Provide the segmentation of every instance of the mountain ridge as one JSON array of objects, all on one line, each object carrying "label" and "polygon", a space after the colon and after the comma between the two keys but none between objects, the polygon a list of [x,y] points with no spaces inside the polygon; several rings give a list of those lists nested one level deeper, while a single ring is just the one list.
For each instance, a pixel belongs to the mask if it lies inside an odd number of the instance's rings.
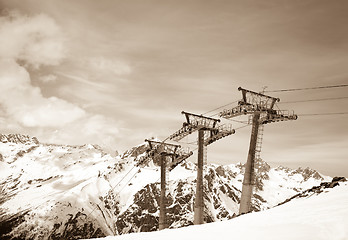
[{"label": "mountain ridge", "polygon": [[[72,239],[96,237],[142,231],[154,231],[158,229],[159,198],[159,169],[154,163],[142,168],[135,167],[137,160],[146,150],[145,144],[141,144],[114,158],[99,147],[89,144],[80,146],[45,144],[30,140],[30,137],[23,137],[29,141],[0,141],[0,148],[3,159],[0,163],[0,190],[1,194],[0,205],[0,236],[5,239],[38,239],[42,238],[57,239]],[[258,211],[270,208],[302,191],[322,182],[325,178],[314,170],[294,170],[282,168],[271,168],[265,161],[259,160],[256,165],[256,187],[252,202],[252,210]],[[231,219],[237,215],[241,192],[244,164],[235,164],[225,165],[207,164],[204,169],[205,222],[211,222]],[[196,178],[195,163],[184,162],[170,172],[168,186],[168,224],[170,228],[193,225],[193,208]]]}]

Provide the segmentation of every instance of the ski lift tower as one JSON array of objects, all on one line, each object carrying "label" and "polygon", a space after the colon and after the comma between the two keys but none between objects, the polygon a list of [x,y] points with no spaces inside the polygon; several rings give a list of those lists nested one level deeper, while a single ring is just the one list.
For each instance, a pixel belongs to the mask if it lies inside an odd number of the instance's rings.
[{"label": "ski lift tower", "polygon": [[[146,155],[141,158],[136,166],[145,165],[152,159],[154,160],[159,158],[161,169],[161,184],[160,203],[159,230],[167,228],[166,213],[166,202],[165,198],[166,198],[167,187],[169,171],[173,170],[176,166],[189,157],[193,154],[193,152],[187,151],[182,150],[180,145],[171,144],[167,143],[150,140],[144,140],[148,143],[149,147],[147,151]],[[167,161],[167,157],[171,157],[171,161]]]},{"label": "ski lift tower", "polygon": [[247,115],[251,116],[252,122],[252,129],[250,142],[248,155],[244,177],[242,191],[239,213],[242,214],[250,211],[251,199],[255,177],[254,169],[255,159],[260,158],[261,146],[262,146],[263,128],[264,124],[275,122],[291,120],[297,120],[297,115],[293,111],[281,110],[274,110],[275,103],[280,101],[281,99],[255,92],[239,87],[238,90],[242,92],[242,99],[238,102],[238,106],[234,107],[231,109],[225,110],[219,114],[222,117],[228,119],[242,115]]},{"label": "ski lift tower", "polygon": [[204,157],[206,157],[204,149],[210,144],[222,138],[235,133],[235,130],[231,127],[227,127],[223,125],[218,126],[219,119],[216,119],[182,111],[186,118],[186,122],[183,123],[183,127],[169,137],[170,140],[178,141],[192,133],[198,130],[198,158],[197,179],[196,194],[194,206],[194,225],[202,224],[204,222],[203,213],[204,204],[203,201],[203,175]]}]

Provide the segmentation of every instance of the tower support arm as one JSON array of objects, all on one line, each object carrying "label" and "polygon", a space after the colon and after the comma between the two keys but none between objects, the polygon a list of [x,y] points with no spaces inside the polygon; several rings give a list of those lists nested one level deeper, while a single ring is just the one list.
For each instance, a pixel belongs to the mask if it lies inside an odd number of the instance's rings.
[{"label": "tower support arm", "polygon": [[279,102],[280,100],[281,99],[270,96],[259,93],[249,90],[245,89],[241,87],[239,87],[238,90],[241,91],[242,91],[243,100],[246,102],[246,93],[250,93],[254,95],[256,95],[262,97],[269,98],[274,100],[274,102]]},{"label": "tower support arm", "polygon": [[189,115],[200,118],[205,119],[211,120],[216,122],[220,122],[220,119],[216,119],[214,118],[208,117],[201,115],[190,113],[183,111],[181,113],[186,115],[184,116],[191,116]]}]

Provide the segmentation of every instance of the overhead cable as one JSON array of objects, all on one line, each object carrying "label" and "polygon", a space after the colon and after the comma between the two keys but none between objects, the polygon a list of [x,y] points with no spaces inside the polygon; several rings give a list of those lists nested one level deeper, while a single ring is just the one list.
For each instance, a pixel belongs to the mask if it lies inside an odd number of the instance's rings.
[{"label": "overhead cable", "polygon": [[203,115],[204,115],[211,112],[215,111],[222,108],[232,104],[238,102],[238,100],[231,102],[216,108],[202,114]]},{"label": "overhead cable", "polygon": [[338,112],[334,113],[317,113],[301,114],[296,114],[299,116],[311,116],[326,115],[343,115],[348,114],[348,112]]},{"label": "overhead cable", "polygon": [[348,87],[348,84],[343,84],[339,85],[335,85],[325,86],[314,87],[302,88],[286,89],[275,90],[263,91],[266,92],[283,92],[294,91],[311,90],[320,89],[337,88]]},{"label": "overhead cable", "polygon": [[348,99],[348,97],[336,97],[334,98],[329,98],[313,99],[304,100],[292,101],[280,102],[277,104],[291,103],[295,103],[308,102],[321,101],[336,100],[344,99]]}]

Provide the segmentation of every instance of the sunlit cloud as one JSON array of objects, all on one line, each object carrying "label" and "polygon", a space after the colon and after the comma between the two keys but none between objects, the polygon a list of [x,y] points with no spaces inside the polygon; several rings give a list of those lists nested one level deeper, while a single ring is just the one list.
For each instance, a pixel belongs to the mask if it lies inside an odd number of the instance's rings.
[{"label": "sunlit cloud", "polygon": [[42,14],[30,17],[31,16],[22,15],[15,11],[10,11],[7,16],[0,17],[0,54],[3,59],[13,59],[19,61],[23,61],[25,65],[28,65],[37,68],[41,65],[54,65],[59,64],[66,54],[66,50],[64,47],[64,36],[61,32],[60,27],[56,24],[54,20],[46,15]]},{"label": "sunlit cloud", "polygon": [[[44,141],[54,141],[59,143],[80,144],[90,142],[107,146],[115,145],[115,136],[119,133],[116,122],[101,115],[92,114],[75,104],[55,96],[45,97],[42,93],[41,88],[32,84],[29,69],[38,69],[43,66],[56,65],[63,61],[67,51],[64,44],[65,38],[60,28],[53,19],[43,14],[32,16],[21,15],[17,12],[10,12],[9,14],[0,18],[0,37],[1,41],[0,48],[0,88],[1,114],[0,119],[2,131],[24,131],[36,135]],[[41,76],[38,80],[44,83],[57,82],[57,76],[52,74]],[[100,85],[78,77],[62,73],[61,75],[67,76],[74,80],[89,84],[95,87]]]}]

